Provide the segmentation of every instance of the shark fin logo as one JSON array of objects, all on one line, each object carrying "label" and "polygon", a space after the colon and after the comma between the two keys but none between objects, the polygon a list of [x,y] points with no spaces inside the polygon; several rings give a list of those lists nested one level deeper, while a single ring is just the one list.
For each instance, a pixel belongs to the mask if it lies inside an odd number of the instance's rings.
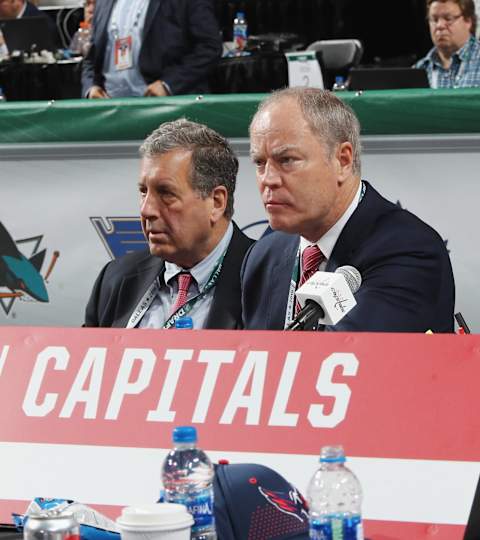
[{"label": "shark fin logo", "polygon": [[[43,266],[47,249],[39,250],[43,235],[33,237],[15,241],[0,221],[0,305],[7,316],[17,299],[26,300],[28,299],[45,303],[50,302],[46,287],[46,283],[59,256],[59,252],[55,251],[48,269],[44,277],[40,273]],[[27,248],[30,252],[28,256],[24,254]]]},{"label": "shark fin logo", "polygon": [[111,258],[114,259],[131,252],[148,248],[139,217],[91,217],[90,220]]}]

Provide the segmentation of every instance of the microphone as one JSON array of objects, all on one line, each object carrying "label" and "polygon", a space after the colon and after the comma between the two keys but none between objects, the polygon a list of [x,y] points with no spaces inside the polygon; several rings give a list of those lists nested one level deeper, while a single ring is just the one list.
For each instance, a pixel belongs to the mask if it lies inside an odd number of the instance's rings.
[{"label": "microphone", "polygon": [[353,295],[359,290],[362,281],[361,274],[355,267],[346,265],[338,268],[333,272],[317,272],[298,289],[295,294],[302,308],[293,321],[287,326],[285,330],[302,330],[310,328],[317,324],[334,325],[340,320],[357,304]]}]

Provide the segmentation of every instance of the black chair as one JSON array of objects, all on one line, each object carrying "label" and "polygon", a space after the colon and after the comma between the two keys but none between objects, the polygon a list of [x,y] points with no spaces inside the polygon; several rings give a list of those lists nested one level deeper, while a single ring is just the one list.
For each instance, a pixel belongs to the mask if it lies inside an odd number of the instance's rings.
[{"label": "black chair", "polygon": [[346,79],[351,68],[359,65],[363,54],[363,44],[357,39],[338,39],[333,40],[322,40],[311,43],[307,48],[321,54],[325,88],[332,88],[336,76],[342,76]]}]

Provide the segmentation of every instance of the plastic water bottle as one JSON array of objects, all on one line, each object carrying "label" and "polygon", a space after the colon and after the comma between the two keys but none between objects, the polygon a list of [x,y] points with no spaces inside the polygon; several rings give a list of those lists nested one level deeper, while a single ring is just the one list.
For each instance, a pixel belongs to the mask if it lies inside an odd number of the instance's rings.
[{"label": "plastic water bottle", "polygon": [[163,464],[162,471],[162,479],[164,490],[164,498],[166,502],[171,502],[185,505],[194,518],[194,523],[192,527],[191,540],[217,540],[213,510],[213,488],[214,468],[208,456],[196,446],[197,438],[197,432],[194,427],[184,426],[174,428],[172,437],[174,448],[168,454]]},{"label": "plastic water bottle", "polygon": [[70,46],[71,51],[75,54],[80,55],[85,57],[88,53],[90,47],[91,31],[91,24],[85,21],[82,21],[79,28],[73,37]]},{"label": "plastic water bottle", "polygon": [[234,17],[233,32],[233,38],[235,49],[242,51],[246,47],[248,36],[248,25],[245,16],[244,12],[237,12],[235,19]]},{"label": "plastic water bottle", "polygon": [[333,85],[332,90],[335,92],[343,91],[347,91],[347,87],[344,76],[336,76],[335,78],[335,82]]},{"label": "plastic water bottle", "polygon": [[342,446],[322,447],[320,458],[320,466],[312,478],[307,489],[307,497],[309,505],[310,538],[316,540],[364,540],[361,517],[361,511],[362,493],[360,483],[352,471],[345,466],[346,460]]},{"label": "plastic water bottle", "polygon": [[175,328],[178,329],[193,329],[193,321],[191,317],[187,316],[183,317],[179,317],[175,322]]},{"label": "plastic water bottle", "polygon": [[6,101],[6,100],[3,89],[4,88],[0,87],[0,102],[2,102]]}]

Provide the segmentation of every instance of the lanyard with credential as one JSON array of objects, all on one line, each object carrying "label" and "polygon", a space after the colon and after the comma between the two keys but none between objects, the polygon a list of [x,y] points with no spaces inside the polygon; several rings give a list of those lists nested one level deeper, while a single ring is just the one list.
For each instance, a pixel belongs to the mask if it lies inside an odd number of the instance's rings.
[{"label": "lanyard with credential", "polygon": [[291,278],[288,296],[287,306],[285,320],[284,328],[286,328],[292,321],[294,317],[294,310],[296,302],[295,297],[295,291],[296,291],[300,273],[300,245],[299,245],[296,256]]},{"label": "lanyard with credential", "polygon": [[[169,317],[162,327],[164,329],[169,329],[175,326],[175,321],[180,318],[188,314],[199,301],[214,287],[217,282],[223,266],[223,261],[226,253],[226,249],[217,262],[203,290],[197,295],[188,301]],[[148,289],[138,304],[128,322],[126,328],[134,328],[151,305],[157,294],[160,288],[158,276]]]},{"label": "lanyard with credential", "polygon": [[[300,245],[299,245],[296,256],[291,278],[288,296],[287,306],[285,318],[285,322],[284,329],[293,321],[294,317],[294,312],[296,303],[295,296],[295,292],[297,288],[298,283],[300,274]],[[362,201],[366,191],[366,184],[362,180],[360,195],[358,205]]]}]

